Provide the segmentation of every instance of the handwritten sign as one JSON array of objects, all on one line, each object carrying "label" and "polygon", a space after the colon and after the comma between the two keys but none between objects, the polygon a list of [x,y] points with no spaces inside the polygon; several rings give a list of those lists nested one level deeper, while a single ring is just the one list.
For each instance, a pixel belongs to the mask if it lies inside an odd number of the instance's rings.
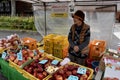
[{"label": "handwritten sign", "polygon": [[42,60],[38,63],[42,64],[45,64],[48,60]]},{"label": "handwritten sign", "polygon": [[37,53],[34,49],[33,51],[34,55],[37,55]]},{"label": "handwritten sign", "polygon": [[20,52],[17,53],[17,59],[19,60],[23,60],[22,53],[21,49]]},{"label": "handwritten sign", "polygon": [[5,52],[2,53],[2,57],[4,60],[7,55],[7,53]]},{"label": "handwritten sign", "polygon": [[56,65],[60,62],[57,60],[53,60],[51,64]]},{"label": "handwritten sign", "polygon": [[80,79],[76,76],[72,75],[70,75],[67,80],[78,80]]},{"label": "handwritten sign", "polygon": [[87,69],[85,68],[83,68],[79,67],[77,71],[77,73],[82,74],[86,74]]}]

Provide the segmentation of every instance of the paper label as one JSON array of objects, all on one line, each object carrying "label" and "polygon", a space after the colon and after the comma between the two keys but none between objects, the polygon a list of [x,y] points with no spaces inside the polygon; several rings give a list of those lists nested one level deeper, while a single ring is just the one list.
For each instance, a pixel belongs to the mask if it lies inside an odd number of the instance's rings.
[{"label": "paper label", "polygon": [[21,49],[19,53],[17,53],[17,59],[19,60],[23,60],[22,53]]},{"label": "paper label", "polygon": [[77,80],[80,79],[76,76],[72,75],[70,75],[67,80]]},{"label": "paper label", "polygon": [[44,50],[40,50],[41,53],[44,53]]},{"label": "paper label", "polygon": [[45,64],[48,60],[42,60],[38,63],[42,64]]},{"label": "paper label", "polygon": [[34,55],[37,55],[37,53],[34,49],[33,51]]},{"label": "paper label", "polygon": [[81,68],[79,67],[77,71],[77,73],[82,74],[86,74],[87,69],[85,68]]},{"label": "paper label", "polygon": [[53,60],[51,64],[56,65],[60,62],[57,60]]},{"label": "paper label", "polygon": [[2,57],[4,60],[7,55],[7,53],[5,52],[2,53]]}]

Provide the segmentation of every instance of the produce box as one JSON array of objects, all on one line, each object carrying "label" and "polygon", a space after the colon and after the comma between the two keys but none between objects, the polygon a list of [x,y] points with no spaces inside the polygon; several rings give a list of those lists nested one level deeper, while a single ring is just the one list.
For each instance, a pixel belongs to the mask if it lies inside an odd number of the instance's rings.
[{"label": "produce box", "polygon": [[43,47],[44,47],[45,52],[49,54],[53,54],[53,47],[49,47],[44,45]]},{"label": "produce box", "polygon": [[37,40],[29,37],[26,37],[22,39],[24,45],[26,46],[31,50],[37,49]]},{"label": "produce box", "polygon": [[18,72],[23,73],[24,73],[22,67],[23,69],[24,65],[28,64],[34,60],[32,59],[30,60],[29,60],[24,63],[20,66],[16,64],[10,60],[9,61],[9,65],[17,70]]},{"label": "produce box", "polygon": [[68,44],[69,46],[67,38],[68,37],[59,35],[54,38],[54,42],[53,55],[53,56],[63,59],[61,58],[65,58],[68,54]]},{"label": "produce box", "polygon": [[120,71],[120,60],[114,58],[108,57],[104,57],[105,66],[105,70],[103,80],[120,80],[120,75],[119,77]]},{"label": "produce box", "polygon": [[91,41],[90,45],[89,58],[96,60],[100,60],[101,57],[100,56],[106,49],[106,41],[102,40],[94,40],[92,41]]},{"label": "produce box", "polygon": [[79,65],[75,63],[70,62],[70,63],[67,64],[61,67],[53,74],[48,76],[47,79],[48,80],[60,80],[58,79],[63,80],[92,80],[93,73],[93,69],[83,66]]},{"label": "produce box", "polygon": [[53,43],[54,39],[53,38],[57,35],[55,34],[50,34],[48,35],[43,38],[44,46],[45,53],[46,52],[49,54],[53,54]]},{"label": "produce box", "polygon": [[[60,60],[61,59],[56,58],[49,54],[45,53],[43,53],[42,58],[38,59],[36,59],[32,62],[23,67],[23,76],[24,76],[29,79],[32,80],[48,80],[45,78],[49,75],[49,71],[52,71],[50,70],[50,66],[54,65],[55,66],[59,66]],[[53,64],[56,63],[56,62],[58,61],[58,63],[57,64]],[[48,69],[49,67],[49,70],[46,69]]]}]

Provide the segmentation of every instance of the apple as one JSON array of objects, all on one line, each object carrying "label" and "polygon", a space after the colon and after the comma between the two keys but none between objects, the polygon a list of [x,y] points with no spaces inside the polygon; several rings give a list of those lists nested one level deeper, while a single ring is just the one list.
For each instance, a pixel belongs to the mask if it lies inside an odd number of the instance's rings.
[{"label": "apple", "polygon": [[37,76],[37,72],[34,72],[33,74],[36,78]]},{"label": "apple", "polygon": [[39,57],[39,55],[38,57],[37,55],[32,58],[35,59],[35,60],[40,58]]},{"label": "apple", "polygon": [[42,73],[38,73],[37,76],[38,79],[43,80],[44,76]]},{"label": "apple", "polygon": [[42,74],[46,77],[47,76],[47,72],[45,71],[43,71]]},{"label": "apple", "polygon": [[69,77],[67,76],[72,75],[72,72],[70,71],[66,71],[66,77]]},{"label": "apple", "polygon": [[37,65],[35,62],[33,65],[34,68],[38,66]]},{"label": "apple", "polygon": [[20,66],[24,63],[22,61],[18,61],[17,65],[18,64]]},{"label": "apple", "polygon": [[86,72],[86,73],[88,77],[91,73],[91,72],[88,68]]},{"label": "apple", "polygon": [[33,73],[38,72],[38,69],[36,67],[33,71],[35,72]]},{"label": "apple", "polygon": [[14,61],[15,60],[15,56],[14,55],[10,55],[9,57],[11,61]]},{"label": "apple", "polygon": [[63,77],[60,75],[56,75],[55,79],[58,80],[63,80]]},{"label": "apple", "polygon": [[28,53],[27,49],[22,49],[22,54],[24,55]]},{"label": "apple", "polygon": [[77,70],[73,70],[72,73],[74,75],[78,74],[77,73]]},{"label": "apple", "polygon": [[29,56],[32,57],[34,57],[34,55],[33,51],[30,50],[29,52]]},{"label": "apple", "polygon": [[64,75],[64,70],[63,69],[59,69],[58,72],[60,75]]},{"label": "apple", "polygon": [[29,67],[30,66],[25,66],[24,68],[26,71]]},{"label": "apple", "polygon": [[16,64],[18,63],[18,59],[16,58],[14,61],[15,65]]},{"label": "apple", "polygon": [[82,76],[81,74],[80,80],[87,80],[88,77],[87,74],[83,74]]},{"label": "apple", "polygon": [[37,59],[36,58],[35,63],[38,63],[39,61],[39,59]]},{"label": "apple", "polygon": [[41,67],[39,67],[38,70],[38,72],[43,72],[43,68]]},{"label": "apple", "polygon": [[31,74],[32,73],[32,69],[29,69],[28,67],[27,72]]},{"label": "apple", "polygon": [[24,54],[23,57],[28,58],[29,55],[28,54]]}]

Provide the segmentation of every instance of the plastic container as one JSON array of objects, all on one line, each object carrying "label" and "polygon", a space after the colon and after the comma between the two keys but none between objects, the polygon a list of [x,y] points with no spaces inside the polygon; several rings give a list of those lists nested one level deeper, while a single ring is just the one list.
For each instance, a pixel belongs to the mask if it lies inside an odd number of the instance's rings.
[{"label": "plastic container", "polygon": [[92,68],[92,64],[91,64],[93,60],[94,59],[90,59],[90,58],[86,60],[87,66],[87,67]]},{"label": "plastic container", "polygon": [[92,68],[95,70],[96,67],[99,66],[99,61],[92,61],[91,65],[92,63]]}]

